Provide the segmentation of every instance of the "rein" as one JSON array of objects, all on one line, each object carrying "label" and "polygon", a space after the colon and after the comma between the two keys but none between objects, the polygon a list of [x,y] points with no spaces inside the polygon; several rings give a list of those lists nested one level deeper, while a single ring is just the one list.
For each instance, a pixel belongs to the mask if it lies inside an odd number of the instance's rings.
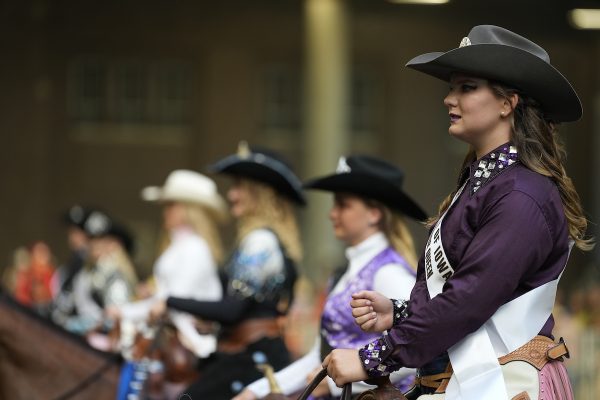
[{"label": "rein", "polygon": [[73,397],[81,392],[96,381],[101,378],[104,373],[113,366],[114,362],[120,360],[120,356],[121,355],[117,354],[112,356],[102,365],[95,371],[82,381],[77,384],[72,388],[68,390],[62,394],[52,399],[53,400],[67,400]]},{"label": "rein", "polygon": [[[297,400],[306,400],[312,392],[318,385],[327,375],[327,369],[322,369],[314,378],[302,393]],[[351,400],[351,384],[349,383],[344,386],[342,394],[341,400]]]},{"label": "rein", "polygon": [[[82,381],[77,384],[72,388],[66,391],[62,394],[52,399],[53,400],[67,400],[72,398],[84,390],[90,385],[102,377],[105,371],[109,369],[115,361],[121,360],[121,354],[115,354],[108,359],[107,362],[102,365],[95,371]],[[158,346],[160,334],[165,326],[166,321],[162,319],[156,323],[156,333],[152,340],[150,345],[144,351],[142,356],[149,356],[153,350],[155,350]],[[148,383],[144,382],[144,389]]]},{"label": "rein", "polygon": [[[370,384],[377,385],[377,388],[365,391],[358,396],[357,400],[406,400],[406,397],[390,383],[389,377],[373,378],[365,381]],[[309,384],[297,400],[306,400],[312,392],[327,375],[327,369],[322,369]],[[352,400],[352,384],[348,383],[344,385],[341,397],[341,400]]]}]

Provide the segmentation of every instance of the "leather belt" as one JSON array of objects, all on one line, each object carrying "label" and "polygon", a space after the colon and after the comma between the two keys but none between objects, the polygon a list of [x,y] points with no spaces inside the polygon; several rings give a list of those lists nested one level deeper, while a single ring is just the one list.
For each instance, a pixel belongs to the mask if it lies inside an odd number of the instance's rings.
[{"label": "leather belt", "polygon": [[221,338],[218,339],[217,350],[221,352],[231,353],[235,353],[243,351],[251,344],[265,337],[272,338],[280,337],[282,333],[282,327],[276,318],[259,318],[255,319],[250,319],[243,321],[234,327]]}]

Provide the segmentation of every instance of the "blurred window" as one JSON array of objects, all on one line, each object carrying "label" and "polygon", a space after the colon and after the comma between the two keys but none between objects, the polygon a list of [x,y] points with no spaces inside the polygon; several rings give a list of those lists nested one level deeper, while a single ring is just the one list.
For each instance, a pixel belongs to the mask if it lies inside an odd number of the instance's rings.
[{"label": "blurred window", "polygon": [[76,119],[90,121],[100,121],[107,118],[107,108],[108,100],[107,96],[108,86],[108,69],[106,64],[96,60],[85,60],[77,63],[71,70],[69,82],[70,86],[70,107],[71,115]]},{"label": "blurred window", "polygon": [[281,66],[273,66],[267,68],[263,77],[263,91],[264,95],[263,108],[263,122],[266,130],[285,131],[290,131],[295,132],[299,130],[302,112],[301,101],[301,72],[291,67]]},{"label": "blurred window", "polygon": [[[301,128],[302,110],[301,72],[291,67],[277,66],[267,68],[264,74],[263,85],[264,100],[263,105],[263,123],[266,131],[275,131],[296,132]],[[372,71],[364,68],[358,68],[353,73],[350,80],[350,99],[349,122],[352,132],[357,135],[371,135],[376,131],[380,116],[382,99],[382,95],[378,78]]]},{"label": "blurred window", "polygon": [[355,135],[371,135],[376,131],[379,118],[378,112],[384,108],[381,107],[382,97],[379,82],[376,75],[372,71],[362,68],[357,68],[351,76],[350,126],[352,131]]},{"label": "blurred window", "polygon": [[69,73],[69,113],[73,121],[82,122],[115,123],[186,124],[189,119],[191,76],[190,69],[184,62],[174,61],[106,60],[94,58],[80,58],[73,61]]}]

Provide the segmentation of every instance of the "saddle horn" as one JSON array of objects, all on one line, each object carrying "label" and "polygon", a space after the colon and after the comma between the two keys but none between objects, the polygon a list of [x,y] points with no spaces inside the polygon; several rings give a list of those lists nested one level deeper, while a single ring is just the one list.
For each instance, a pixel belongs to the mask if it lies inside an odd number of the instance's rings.
[{"label": "saddle horn", "polygon": [[256,368],[262,371],[267,380],[269,384],[270,389],[270,393],[263,400],[288,400],[287,396],[283,395],[280,387],[275,378],[274,371],[273,367],[268,363],[266,355],[262,352],[258,351],[252,354],[253,361],[256,365]]}]

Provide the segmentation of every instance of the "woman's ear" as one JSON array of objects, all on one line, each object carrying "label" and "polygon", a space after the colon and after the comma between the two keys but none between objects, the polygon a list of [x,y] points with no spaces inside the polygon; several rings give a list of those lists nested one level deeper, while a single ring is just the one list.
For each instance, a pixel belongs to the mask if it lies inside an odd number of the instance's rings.
[{"label": "woman's ear", "polygon": [[514,110],[516,107],[518,103],[519,98],[519,94],[514,93],[505,99],[503,101],[501,113],[501,117],[506,117],[510,115]]},{"label": "woman's ear", "polygon": [[376,226],[380,224],[381,220],[383,217],[382,211],[377,207],[370,207],[369,210],[369,226]]}]

